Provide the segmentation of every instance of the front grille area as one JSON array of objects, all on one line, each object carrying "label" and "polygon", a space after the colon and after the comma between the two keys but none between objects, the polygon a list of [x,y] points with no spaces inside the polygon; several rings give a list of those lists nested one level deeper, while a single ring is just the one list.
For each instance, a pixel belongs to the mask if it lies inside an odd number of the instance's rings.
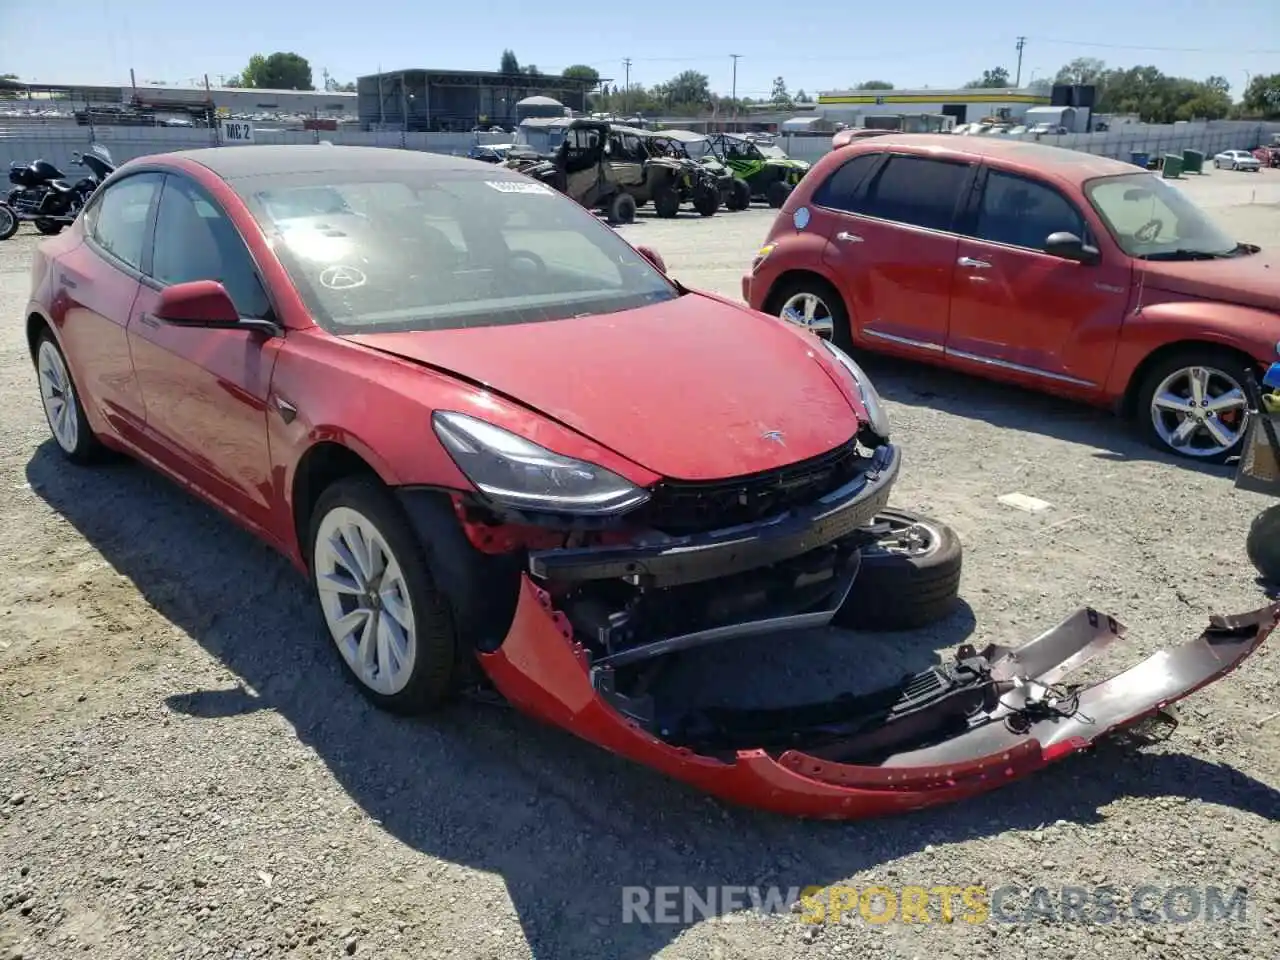
[{"label": "front grille area", "polygon": [[866,460],[858,454],[856,439],[851,439],[845,444],[810,459],[773,470],[729,479],[706,481],[664,481],[655,487],[652,498],[633,515],[633,519],[647,526],[671,535],[684,535],[758,521],[810,503],[847,483],[865,469]]}]

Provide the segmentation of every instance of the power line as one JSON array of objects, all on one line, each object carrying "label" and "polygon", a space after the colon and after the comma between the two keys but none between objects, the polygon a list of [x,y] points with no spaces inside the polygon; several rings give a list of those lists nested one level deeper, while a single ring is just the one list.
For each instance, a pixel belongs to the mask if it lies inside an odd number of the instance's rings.
[{"label": "power line", "polygon": [[1046,44],[1110,49],[1161,52],[1206,53],[1242,55],[1280,55],[1280,49],[1249,49],[1227,48],[1185,47],[1156,46],[1102,43],[1075,40],[1053,39],[1040,37],[1031,37],[1035,41]]}]

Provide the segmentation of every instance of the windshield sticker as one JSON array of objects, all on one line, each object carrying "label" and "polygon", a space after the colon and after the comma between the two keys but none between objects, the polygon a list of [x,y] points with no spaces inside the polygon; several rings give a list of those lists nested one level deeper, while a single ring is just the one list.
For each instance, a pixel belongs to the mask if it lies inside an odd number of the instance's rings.
[{"label": "windshield sticker", "polygon": [[542,184],[534,182],[511,181],[484,181],[488,186],[500,192],[512,194],[544,194],[549,195],[555,193],[552,189]]}]

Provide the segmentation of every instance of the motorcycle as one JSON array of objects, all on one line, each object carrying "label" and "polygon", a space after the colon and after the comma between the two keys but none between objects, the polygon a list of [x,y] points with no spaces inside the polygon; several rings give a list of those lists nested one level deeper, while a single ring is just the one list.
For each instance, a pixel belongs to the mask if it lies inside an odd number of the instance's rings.
[{"label": "motorcycle", "polygon": [[[1246,377],[1245,388],[1253,416],[1237,472],[1235,484],[1237,488],[1280,496],[1280,362],[1272,365],[1262,380],[1262,387],[1270,390],[1264,394],[1252,377]],[[1246,553],[1264,582],[1280,588],[1280,502],[1263,510],[1253,521],[1246,542]]]},{"label": "motorcycle", "polygon": [[89,175],[72,184],[68,182],[62,171],[45,159],[38,159],[28,164],[10,163],[9,181],[14,187],[0,204],[0,241],[9,239],[16,233],[21,222],[32,221],[39,232],[49,236],[55,235],[72,222],[99,186],[116,168],[108,148],[95,143],[85,154],[72,154],[72,164],[88,169]]}]

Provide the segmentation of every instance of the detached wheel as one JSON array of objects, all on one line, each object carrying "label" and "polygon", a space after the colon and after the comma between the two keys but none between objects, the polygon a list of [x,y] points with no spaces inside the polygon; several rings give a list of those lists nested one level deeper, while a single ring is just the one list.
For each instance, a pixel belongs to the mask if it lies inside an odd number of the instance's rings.
[{"label": "detached wheel", "polygon": [[733,178],[728,208],[733,211],[739,211],[748,209],[751,202],[751,193],[750,186],[743,180],[739,178]]},{"label": "detached wheel", "polygon": [[680,198],[676,190],[669,186],[661,186],[653,193],[653,200],[656,216],[665,219],[674,218],[679,214]]},{"label": "detached wheel", "polygon": [[1246,549],[1249,558],[1263,580],[1273,584],[1280,584],[1280,503],[1264,510],[1252,522],[1246,543]]},{"label": "detached wheel", "polygon": [[37,341],[36,364],[42,403],[53,438],[66,459],[76,464],[85,465],[101,460],[106,451],[91,429],[62,351],[49,330],[45,328]]},{"label": "detached wheel", "polygon": [[1183,457],[1207,463],[1221,463],[1240,452],[1245,438],[1247,422],[1247,403],[1241,384],[1245,370],[1253,364],[1252,360],[1232,351],[1209,348],[1179,350],[1158,361],[1148,372],[1138,389],[1136,400],[1136,414],[1145,437],[1152,446]]},{"label": "detached wheel", "polygon": [[957,602],[962,569],[962,546],[958,536],[949,526],[930,518],[906,511],[886,508],[874,521],[889,525],[889,533],[874,545],[863,549],[860,569],[849,596],[832,621],[834,625],[857,630],[891,631],[917,629],[941,620],[951,613]]},{"label": "detached wheel", "polygon": [[608,212],[609,221],[614,224],[630,224],[635,222],[637,207],[635,199],[628,193],[617,193],[609,203]]},{"label": "detached wheel", "polygon": [[19,225],[18,219],[12,208],[7,204],[0,204],[0,241],[8,240],[18,231]]},{"label": "detached wheel", "polygon": [[766,191],[766,199],[770,207],[775,209],[780,208],[784,205],[792,190],[791,186],[781,181],[776,181],[769,185]]},{"label": "detached wheel", "polygon": [[323,492],[314,512],[309,537],[312,580],[324,622],[344,666],[366,697],[382,709],[401,714],[419,714],[443,704],[453,691],[461,660],[450,610],[434,583],[422,548],[400,506],[379,480],[363,477],[341,479]]}]

